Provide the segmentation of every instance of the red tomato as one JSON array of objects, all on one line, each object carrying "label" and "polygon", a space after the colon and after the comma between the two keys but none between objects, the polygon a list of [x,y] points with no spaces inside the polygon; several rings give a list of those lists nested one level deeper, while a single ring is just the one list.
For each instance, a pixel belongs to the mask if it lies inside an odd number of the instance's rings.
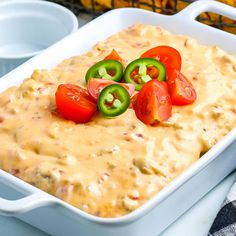
[{"label": "red tomato", "polygon": [[131,98],[130,107],[131,109],[135,109],[137,100],[138,93],[134,94]]},{"label": "red tomato", "polygon": [[135,108],[136,117],[144,123],[150,125],[155,125],[159,123],[160,122],[167,120],[171,115],[172,106],[171,104],[171,100],[166,87],[165,82],[161,82],[157,80],[151,80],[143,86],[140,92],[138,93]]},{"label": "red tomato", "polygon": [[124,61],[120,56],[114,48],[111,53],[104,58],[104,60],[109,60],[110,59],[119,61],[124,67]]},{"label": "red tomato", "polygon": [[76,85],[68,84],[62,84],[58,86],[55,96],[56,96],[56,102],[57,108],[60,114],[65,118],[69,120],[71,120],[77,123],[85,123],[89,121],[97,111],[97,106],[90,95],[89,95],[87,90],[83,88]]},{"label": "red tomato", "polygon": [[196,92],[193,86],[189,80],[179,71],[175,69],[170,70],[170,75],[167,79],[167,82],[170,95],[172,102],[172,104],[181,106],[191,104],[196,100],[197,96]]},{"label": "red tomato", "polygon": [[135,86],[133,84],[129,83],[118,83],[110,80],[102,79],[97,79],[93,78],[95,79],[89,79],[88,82],[88,91],[91,96],[97,101],[98,98],[101,91],[107,86],[111,84],[118,84],[122,86],[127,89],[131,97],[135,90]]},{"label": "red tomato", "polygon": [[175,69],[180,70],[181,68],[182,61],[180,53],[174,48],[169,46],[158,46],[151,49],[150,49],[141,55],[141,58],[154,58],[158,60],[163,64],[164,64],[166,68],[170,67]]}]

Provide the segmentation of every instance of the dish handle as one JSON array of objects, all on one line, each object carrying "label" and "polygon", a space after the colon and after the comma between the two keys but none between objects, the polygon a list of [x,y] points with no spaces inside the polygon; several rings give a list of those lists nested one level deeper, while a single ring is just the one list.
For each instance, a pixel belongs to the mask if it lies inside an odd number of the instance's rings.
[{"label": "dish handle", "polygon": [[0,215],[11,216],[16,216],[16,215],[24,213],[34,209],[37,208],[50,205],[56,203],[56,200],[43,193],[39,192],[37,192],[25,197],[15,200],[7,200],[3,198],[0,198]]},{"label": "dish handle", "polygon": [[200,0],[191,4],[175,15],[175,17],[180,17],[180,18],[182,21],[187,20],[195,21],[196,17],[200,15],[201,13],[208,12],[217,13],[217,14],[225,16],[234,20],[236,20],[236,8],[230,6],[216,1],[210,0]]}]

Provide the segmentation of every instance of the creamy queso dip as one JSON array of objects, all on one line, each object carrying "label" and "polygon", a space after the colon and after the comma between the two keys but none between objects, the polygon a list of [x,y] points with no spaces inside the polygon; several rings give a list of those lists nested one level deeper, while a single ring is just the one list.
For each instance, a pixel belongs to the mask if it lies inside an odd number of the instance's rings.
[{"label": "creamy queso dip", "polygon": [[[217,47],[209,47],[201,45],[193,39],[182,35],[174,35],[161,28],[148,25],[137,24],[99,43],[87,54],[70,58],[64,61],[51,71],[43,70],[35,70],[31,77],[27,79],[18,87],[11,87],[0,95],[0,168],[57,197],[64,200],[88,213],[103,217],[117,217],[131,212],[147,201],[197,160],[214,145],[236,125],[236,59]],[[197,92],[198,98],[192,105],[181,107],[174,106],[171,118],[157,127],[148,127],[137,119],[133,110],[129,109],[122,115],[113,119],[109,119],[96,115],[91,122],[84,124],[78,124],[61,118],[55,109],[55,92],[58,85],[62,83],[72,83],[85,86],[85,73],[89,67],[109,54],[114,47],[127,63],[139,57],[142,53],[151,48],[159,45],[169,45],[179,50],[182,56],[182,71],[193,84]]]}]

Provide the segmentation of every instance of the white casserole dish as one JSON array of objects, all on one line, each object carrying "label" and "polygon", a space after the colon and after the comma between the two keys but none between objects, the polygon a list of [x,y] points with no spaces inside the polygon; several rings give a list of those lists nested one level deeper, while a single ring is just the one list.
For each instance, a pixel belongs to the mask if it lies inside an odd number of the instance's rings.
[{"label": "white casserole dish", "polygon": [[[0,214],[15,216],[31,224],[52,235],[57,235],[68,236],[72,235],[87,236],[95,235],[100,236],[156,236],[188,209],[218,183],[236,167],[236,159],[233,152],[236,151],[236,129],[234,129],[223,139],[208,152],[197,162],[154,197],[137,210],[125,216],[111,219],[103,218],[90,215],[18,179],[3,171],[0,171],[0,197]],[[0,89],[1,91],[14,84],[18,84],[25,78],[31,75],[34,69],[39,68],[50,68],[54,66],[62,60],[73,55],[77,55],[89,50],[94,44],[123,29],[137,22],[161,26],[174,33],[179,33],[188,35],[197,39],[202,43],[210,45],[216,44],[230,53],[236,53],[236,36],[218,30],[202,24],[195,21],[196,16],[205,11],[215,12],[219,14],[227,16],[236,20],[236,9],[217,2],[204,0],[193,3],[187,8],[181,12],[173,16],[166,16],[138,9],[121,9],[110,11],[83,27],[76,33],[66,38],[53,46],[40,55],[34,58],[2,78],[0,82]]]}]

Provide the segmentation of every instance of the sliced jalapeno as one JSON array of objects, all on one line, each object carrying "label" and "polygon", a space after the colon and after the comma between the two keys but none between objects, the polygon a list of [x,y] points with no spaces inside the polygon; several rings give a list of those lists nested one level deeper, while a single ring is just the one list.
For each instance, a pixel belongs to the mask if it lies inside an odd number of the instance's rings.
[{"label": "sliced jalapeno", "polygon": [[160,81],[165,81],[166,79],[166,72],[165,67],[162,63],[155,59],[151,58],[139,58],[129,63],[125,70],[124,74],[124,78],[125,82],[129,83],[133,83],[135,85],[135,89],[139,91],[145,83],[152,79],[157,79]]},{"label": "sliced jalapeno", "polygon": [[85,77],[87,83],[89,79],[94,78],[101,78],[111,80],[118,82],[121,80],[123,73],[123,67],[121,63],[115,60],[103,60],[98,62],[88,69],[88,70]]},{"label": "sliced jalapeno", "polygon": [[119,115],[125,112],[128,108],[130,104],[130,96],[128,92],[125,88],[118,84],[113,84],[104,88],[101,92],[98,99],[98,107],[101,113],[106,116],[109,117],[114,117]]}]

